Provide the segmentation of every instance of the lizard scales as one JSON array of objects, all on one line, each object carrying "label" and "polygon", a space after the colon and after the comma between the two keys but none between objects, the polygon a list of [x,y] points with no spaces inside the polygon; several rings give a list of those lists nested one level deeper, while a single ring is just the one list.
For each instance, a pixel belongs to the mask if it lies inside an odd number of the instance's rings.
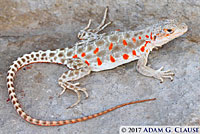
[{"label": "lizard scales", "polygon": [[173,81],[173,74],[170,70],[166,71],[162,71],[163,67],[157,70],[151,68],[146,66],[148,56],[150,52],[154,48],[158,48],[177,37],[181,36],[183,34],[187,31],[187,25],[183,23],[179,23],[174,20],[166,20],[152,26],[146,28],[142,30],[121,32],[117,31],[113,32],[110,34],[99,34],[110,22],[106,24],[105,23],[106,16],[107,12],[107,8],[106,8],[103,19],[100,25],[95,29],[89,29],[92,20],[89,20],[88,26],[79,32],[78,37],[81,41],[77,43],[71,48],[57,49],[53,51],[50,50],[44,51],[33,52],[29,54],[26,54],[14,61],[9,70],[7,76],[7,81],[8,93],[12,103],[17,112],[23,119],[32,124],[43,126],[55,126],[74,123],[91,119],[109,112],[126,105],[148,101],[154,100],[156,99],[151,99],[125,103],[95,114],[84,117],[73,119],[58,121],[46,121],[33,118],[23,111],[19,102],[16,95],[14,85],[14,78],[18,70],[27,65],[35,63],[53,63],[66,65],[70,70],[62,74],[58,81],[59,85],[63,88],[63,90],[60,95],[64,93],[66,89],[72,90],[76,93],[78,98],[76,102],[69,107],[73,107],[80,102],[80,91],[84,93],[87,98],[88,94],[85,88],[80,88],[78,83],[73,83],[71,82],[90,74],[93,71],[99,71],[111,69],[123,64],[136,60],[138,60],[137,67],[137,71],[146,76],[153,77],[160,80],[162,83],[164,78],[169,78]]}]

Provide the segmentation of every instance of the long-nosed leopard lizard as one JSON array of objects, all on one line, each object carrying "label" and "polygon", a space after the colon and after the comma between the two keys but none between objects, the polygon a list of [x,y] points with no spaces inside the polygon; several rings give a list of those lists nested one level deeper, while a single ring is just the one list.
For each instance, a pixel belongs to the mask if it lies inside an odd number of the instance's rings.
[{"label": "long-nosed leopard lizard", "polygon": [[75,44],[72,48],[68,48],[52,50],[33,52],[29,54],[26,54],[14,61],[9,70],[7,76],[7,84],[9,96],[11,100],[13,105],[17,112],[23,119],[32,124],[43,126],[55,126],[74,123],[84,121],[104,114],[126,105],[142,102],[154,100],[156,99],[151,99],[132,102],[122,104],[106,110],[89,116],[73,119],[58,121],[47,121],[36,119],[30,116],[23,111],[16,96],[14,85],[14,78],[18,70],[27,65],[34,63],[53,63],[66,65],[69,69],[68,71],[62,74],[58,81],[63,90],[60,95],[64,93],[68,88],[76,93],[78,98],[76,102],[71,107],[77,105],[80,101],[80,90],[84,93],[87,98],[88,94],[85,88],[80,88],[78,83],[73,83],[71,82],[90,74],[93,71],[101,71],[105,70],[112,69],[118,66],[135,60],[138,60],[136,68],[138,72],[146,76],[153,77],[162,81],[163,83],[163,78],[169,78],[173,81],[173,74],[170,70],[166,71],[162,71],[163,67],[157,70],[155,70],[147,66],[146,66],[149,53],[151,52],[153,48],[158,48],[177,37],[178,37],[185,33],[188,29],[186,23],[180,23],[174,20],[167,20],[159,22],[159,23],[141,30],[135,31],[130,31],[122,32],[116,31],[109,34],[98,34],[112,22],[105,23],[108,8],[106,8],[103,19],[100,25],[95,29],[90,29],[91,19],[87,26],[77,34],[80,41]]}]

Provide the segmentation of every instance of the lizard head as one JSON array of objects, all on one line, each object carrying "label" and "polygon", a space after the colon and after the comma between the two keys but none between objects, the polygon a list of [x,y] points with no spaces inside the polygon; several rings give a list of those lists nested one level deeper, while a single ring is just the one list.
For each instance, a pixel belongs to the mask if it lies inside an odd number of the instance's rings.
[{"label": "lizard head", "polygon": [[157,47],[161,46],[170,41],[184,34],[188,29],[187,25],[184,23],[180,23],[175,20],[166,20],[164,21],[163,21],[153,26],[152,34],[153,42],[152,42],[155,47],[157,46]]}]

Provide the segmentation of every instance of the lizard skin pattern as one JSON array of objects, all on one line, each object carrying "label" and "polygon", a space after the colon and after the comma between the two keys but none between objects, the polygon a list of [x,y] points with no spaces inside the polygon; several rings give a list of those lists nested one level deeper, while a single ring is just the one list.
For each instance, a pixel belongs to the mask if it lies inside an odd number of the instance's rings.
[{"label": "lizard skin pattern", "polygon": [[174,20],[165,20],[146,28],[142,30],[121,32],[117,31],[112,32],[109,34],[98,34],[112,22],[105,23],[108,8],[106,8],[103,19],[100,25],[95,29],[90,29],[91,19],[85,28],[78,33],[78,38],[81,40],[75,44],[72,48],[68,48],[52,50],[33,52],[29,54],[26,54],[19,58],[11,65],[7,74],[7,84],[9,97],[13,105],[17,112],[23,119],[32,124],[43,126],[56,126],[74,123],[83,121],[94,118],[107,113],[123,106],[136,103],[155,100],[155,98],[146,100],[135,101],[119,105],[101,112],[91,115],[79,118],[66,120],[56,121],[46,121],[33,118],[23,111],[21,106],[18,100],[15,92],[14,83],[14,78],[18,70],[27,65],[35,63],[53,63],[65,65],[70,69],[68,71],[62,74],[58,81],[59,85],[63,88],[63,90],[60,95],[64,93],[68,89],[74,91],[77,95],[78,98],[76,102],[69,107],[75,107],[80,101],[81,96],[80,92],[84,93],[87,98],[88,96],[87,89],[79,87],[79,83],[71,83],[89,74],[93,71],[101,71],[105,70],[112,69],[120,65],[131,62],[131,61],[138,60],[136,68],[138,72],[146,76],[153,77],[160,80],[162,83],[164,78],[168,78],[172,80],[174,74],[170,70],[162,71],[163,67],[157,70],[155,70],[147,66],[146,66],[149,53],[151,52],[153,48],[157,48],[178,37],[185,33],[188,29],[186,23],[180,23]]}]

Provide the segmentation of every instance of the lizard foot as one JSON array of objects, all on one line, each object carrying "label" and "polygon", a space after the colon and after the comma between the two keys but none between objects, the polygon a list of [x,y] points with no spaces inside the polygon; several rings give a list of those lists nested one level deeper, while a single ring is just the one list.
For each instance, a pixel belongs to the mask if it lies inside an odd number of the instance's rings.
[{"label": "lizard foot", "polygon": [[65,82],[61,84],[60,84],[63,89],[63,91],[59,94],[59,98],[67,89],[69,89],[75,92],[77,96],[77,101],[66,109],[71,108],[75,106],[80,103],[81,99],[81,96],[80,91],[82,91],[85,95],[87,99],[89,95],[88,94],[86,88],[81,88],[77,86],[81,84],[77,83],[73,84],[69,82]]},{"label": "lizard foot", "polygon": [[173,77],[175,74],[169,70],[165,71],[162,71],[164,67],[159,68],[161,69],[156,70],[154,77],[160,80],[161,84],[164,80],[162,79],[167,78],[168,78],[172,81],[173,81]]}]

